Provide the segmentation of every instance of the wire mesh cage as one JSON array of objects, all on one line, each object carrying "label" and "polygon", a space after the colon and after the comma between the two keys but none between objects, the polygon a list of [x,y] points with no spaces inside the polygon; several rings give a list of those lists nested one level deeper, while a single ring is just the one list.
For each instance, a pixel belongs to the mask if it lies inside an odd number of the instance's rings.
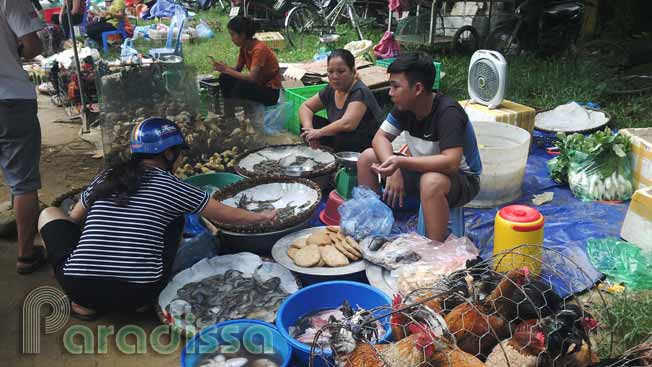
[{"label": "wire mesh cage", "polygon": [[[613,355],[613,337],[602,330],[603,319],[598,319],[597,310],[607,309],[607,304],[601,292],[593,286],[595,279],[562,249],[548,248],[532,245],[524,245],[484,260],[478,259],[467,262],[467,268],[457,271],[427,287],[416,289],[406,294],[396,294],[392,306],[371,310],[360,310],[341,321],[334,320],[319,331],[330,332],[328,346],[333,353],[320,352],[326,348],[323,344],[315,348],[311,359],[319,365],[356,366],[586,366]],[[392,343],[379,344],[371,322],[390,317]]]},{"label": "wire mesh cage", "polygon": [[257,108],[248,108],[248,104],[240,104],[235,107],[233,116],[228,118],[215,114],[204,116],[199,113],[199,97],[196,71],[182,63],[174,64],[156,63],[149,65],[135,65],[112,69],[106,64],[99,65],[97,80],[101,97],[101,112],[100,117],[105,161],[109,164],[126,160],[130,157],[129,145],[130,133],[135,125],[146,118],[153,116],[162,116],[174,121],[181,129],[189,148],[185,153],[179,174],[182,178],[200,173],[215,172],[231,170],[235,162],[234,158],[243,151],[263,147],[265,143],[260,130],[254,127],[263,119]]}]

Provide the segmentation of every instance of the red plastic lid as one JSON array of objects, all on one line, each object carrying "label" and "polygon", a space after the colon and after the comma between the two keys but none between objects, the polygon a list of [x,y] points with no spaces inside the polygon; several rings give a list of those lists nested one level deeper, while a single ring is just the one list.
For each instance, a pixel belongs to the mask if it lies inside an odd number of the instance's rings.
[{"label": "red plastic lid", "polygon": [[498,214],[504,219],[512,222],[521,223],[529,223],[534,222],[540,219],[542,215],[538,210],[524,205],[511,205],[501,209]]}]

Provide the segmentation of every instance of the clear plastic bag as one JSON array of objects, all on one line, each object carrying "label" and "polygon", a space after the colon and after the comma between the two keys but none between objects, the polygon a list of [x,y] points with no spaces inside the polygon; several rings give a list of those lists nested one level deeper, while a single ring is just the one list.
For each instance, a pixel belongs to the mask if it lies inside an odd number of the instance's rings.
[{"label": "clear plastic bag", "polygon": [[646,253],[641,249],[627,242],[621,241],[615,238],[607,238],[603,239],[589,239],[587,242],[587,252],[591,261],[597,270],[607,275],[611,281],[618,283],[624,283],[629,287],[635,290],[652,289],[652,257],[650,253]]},{"label": "clear plastic bag", "polygon": [[378,195],[368,188],[362,186],[358,186],[353,189],[352,198],[342,204],[338,209],[340,216],[340,225],[346,234],[352,236],[358,240],[370,236],[385,236],[390,234],[394,221],[392,210],[387,205],[383,203]]},{"label": "clear plastic bag", "polygon": [[138,51],[134,48],[133,39],[131,38],[126,38],[121,46],[121,62],[126,63],[135,62],[138,58]]},{"label": "clear plastic bag", "polygon": [[585,201],[598,200],[630,200],[633,191],[631,163],[627,157],[619,157],[615,155],[601,156],[598,158],[594,158],[582,152],[575,151],[570,153],[570,165],[568,175],[568,180],[570,188],[575,196]]},{"label": "clear plastic bag", "polygon": [[205,21],[200,19],[200,23],[198,24],[196,28],[197,34],[199,38],[212,38],[214,37],[214,33],[212,29],[210,27]]}]

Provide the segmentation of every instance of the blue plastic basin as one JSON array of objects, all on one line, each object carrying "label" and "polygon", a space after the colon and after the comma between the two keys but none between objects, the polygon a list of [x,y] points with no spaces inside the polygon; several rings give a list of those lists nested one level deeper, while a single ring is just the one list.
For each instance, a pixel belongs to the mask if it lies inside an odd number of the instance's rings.
[{"label": "blue plastic basin", "polygon": [[[292,347],[294,356],[300,366],[309,366],[311,346],[299,342],[289,335],[288,328],[294,325],[304,315],[321,310],[337,308],[346,300],[354,307],[359,306],[366,309],[390,305],[392,300],[382,292],[366,284],[348,281],[331,281],[317,284],[301,289],[286,299],[282,304],[277,312],[276,323],[277,329]],[[388,316],[380,321],[387,332],[381,341],[391,340],[391,331]],[[319,367],[327,365],[320,356],[313,359],[313,366]],[[328,349],[324,354],[330,357],[331,353]],[[387,312],[383,311],[379,316]]]},{"label": "blue plastic basin", "polygon": [[261,358],[266,358],[266,354],[273,353],[281,356],[283,362],[280,367],[287,367],[291,359],[292,349],[284,337],[276,329],[273,325],[257,320],[242,319],[223,322],[204,329],[187,343],[181,354],[181,367],[196,367],[206,354],[213,354],[225,348],[246,348],[250,354],[260,354]]}]

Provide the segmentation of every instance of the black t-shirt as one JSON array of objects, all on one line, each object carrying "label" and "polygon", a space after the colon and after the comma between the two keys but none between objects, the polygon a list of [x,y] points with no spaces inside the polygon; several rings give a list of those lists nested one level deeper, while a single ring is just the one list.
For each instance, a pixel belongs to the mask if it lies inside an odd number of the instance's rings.
[{"label": "black t-shirt", "polygon": [[456,147],[464,147],[463,155],[460,170],[478,175],[481,170],[481,166],[474,134],[467,133],[468,116],[456,100],[443,95],[439,94],[434,97],[431,111],[424,119],[419,120],[413,112],[407,111],[401,111],[395,107],[388,115],[381,127],[382,130],[396,137],[404,131],[408,133],[406,140],[412,156],[429,156],[439,154],[443,150]]},{"label": "black t-shirt", "polygon": [[335,136],[335,151],[361,151],[371,146],[371,141],[378,128],[383,120],[382,111],[371,91],[362,81],[357,80],[354,83],[341,109],[336,106],[335,99],[335,91],[329,84],[319,92],[319,98],[326,109],[329,123],[341,119],[351,102],[361,102],[366,105],[367,109],[356,129],[351,132],[341,133]]}]

